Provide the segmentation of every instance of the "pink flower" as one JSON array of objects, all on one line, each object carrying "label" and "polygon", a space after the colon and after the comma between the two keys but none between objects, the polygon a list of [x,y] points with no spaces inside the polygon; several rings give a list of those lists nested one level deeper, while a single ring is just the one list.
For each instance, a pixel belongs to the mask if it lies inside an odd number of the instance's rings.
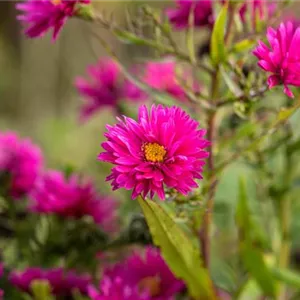
[{"label": "pink flower", "polygon": [[11,196],[16,199],[21,197],[30,192],[34,186],[42,165],[42,155],[40,149],[28,139],[21,140],[16,133],[11,132],[1,133],[0,131],[0,175],[8,175],[9,182],[8,191]]},{"label": "pink flower", "polygon": [[116,226],[116,202],[110,198],[101,196],[97,194],[91,182],[80,182],[79,177],[74,175],[67,179],[65,177],[61,172],[55,171],[49,171],[40,178],[36,185],[36,187],[32,193],[30,210],[35,212],[49,214],[56,214],[63,217],[79,219],[85,216],[91,216],[95,223],[101,225],[106,230],[114,230]]},{"label": "pink flower", "polygon": [[178,30],[187,28],[189,24],[189,17],[191,13],[191,10],[193,10],[194,16],[194,25],[198,27],[203,26],[211,26],[214,21],[212,1],[210,0],[176,0],[177,8],[170,8],[165,11],[170,21],[174,26]]},{"label": "pink flower", "polygon": [[126,99],[133,100],[137,100],[141,98],[141,93],[139,89],[135,87],[135,85],[127,80],[125,80],[117,64],[112,59],[101,59],[97,65],[88,67],[87,71],[90,77],[88,81],[83,78],[77,78],[76,82],[75,84],[79,92],[85,99],[85,103],[82,108],[81,119],[85,120],[98,111],[105,107],[111,107],[118,110],[118,105],[121,101]]},{"label": "pink flower", "polygon": [[156,192],[161,199],[165,199],[164,185],[186,195],[190,191],[198,186],[195,179],[201,179],[202,168],[205,163],[204,159],[208,157],[208,152],[203,150],[210,144],[203,137],[207,131],[198,128],[198,122],[192,120],[188,114],[178,107],[166,107],[153,105],[150,111],[144,105],[139,108],[138,122],[125,116],[123,119],[118,119],[118,124],[113,126],[106,125],[108,131],[105,135],[108,140],[101,145],[106,150],[98,156],[99,160],[109,162],[115,165],[110,176],[106,180],[112,180],[112,185],[114,190],[118,189],[122,187],[128,190],[133,189],[132,198],[136,198],[140,193],[145,197],[150,193],[151,199]]},{"label": "pink flower", "polygon": [[25,33],[28,37],[32,38],[39,37],[43,36],[47,31],[53,28],[53,33],[52,37],[53,41],[57,38],[58,34],[66,22],[68,18],[72,17],[76,12],[76,5],[79,3],[89,4],[90,0],[27,0],[26,2],[16,4],[16,8],[23,13],[17,17],[21,22],[25,24],[26,28]]},{"label": "pink flower", "polygon": [[174,296],[184,288],[183,282],[175,277],[163,259],[158,249],[151,247],[147,247],[145,251],[145,255],[135,253],[128,258],[124,263],[118,264],[114,267],[105,271],[105,278],[109,278],[113,282],[117,281],[117,280],[125,286],[131,287],[131,290],[135,291],[137,290],[142,296],[148,295],[149,299],[154,300],[169,300],[174,299]]},{"label": "pink flower", "polygon": [[169,94],[173,97],[183,102],[187,101],[186,93],[185,92],[178,81],[177,82],[176,66],[175,62],[171,60],[167,60],[162,62],[151,62],[147,64],[145,70],[146,70],[144,80],[145,84],[146,83],[151,87]]},{"label": "pink flower", "polygon": [[106,275],[102,280],[100,284],[99,291],[93,286],[89,286],[88,293],[89,297],[93,300],[150,300],[149,296],[145,293],[140,294],[138,288],[135,286],[130,286],[127,284],[125,284],[123,278],[117,276],[114,278],[110,278]]},{"label": "pink flower", "polygon": [[261,41],[260,40],[257,48],[252,52],[259,60],[258,65],[264,70],[271,73],[268,79],[268,85],[270,89],[277,85],[284,84],[284,92],[288,97],[293,97],[293,94],[287,85],[300,86],[300,57],[299,53],[300,41],[300,28],[295,29],[290,21],[286,23],[281,23],[278,29],[276,30],[270,27],[268,28],[267,37],[270,47]]},{"label": "pink flower", "polygon": [[42,281],[47,281],[51,287],[52,294],[56,296],[64,297],[68,297],[72,296],[73,291],[77,290],[83,295],[87,295],[88,286],[90,285],[92,281],[91,277],[87,274],[79,275],[72,271],[66,271],[61,268],[46,269],[36,268],[28,268],[22,272],[14,271],[10,273],[9,279],[11,284],[15,286],[22,291],[31,294],[31,286],[33,282],[38,280]]},{"label": "pink flower", "polygon": [[257,23],[257,21],[266,20],[274,15],[277,5],[275,2],[266,0],[246,0],[244,4],[242,6],[239,11],[242,22],[246,22],[247,16],[245,15],[250,14],[250,18],[252,23],[253,28],[255,28]]}]

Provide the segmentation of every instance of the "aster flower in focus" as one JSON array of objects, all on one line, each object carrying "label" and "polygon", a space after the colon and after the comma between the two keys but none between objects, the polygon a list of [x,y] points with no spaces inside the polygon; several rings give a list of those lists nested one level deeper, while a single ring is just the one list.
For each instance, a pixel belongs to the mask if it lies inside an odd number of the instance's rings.
[{"label": "aster flower in focus", "polygon": [[88,287],[92,281],[91,277],[87,274],[78,275],[74,272],[70,271],[66,271],[61,268],[46,269],[36,268],[28,268],[22,272],[16,271],[11,272],[9,277],[10,283],[22,291],[31,294],[31,286],[34,281],[47,281],[50,285],[52,294],[56,296],[65,297],[71,297],[74,291],[77,290],[83,295],[87,295]]},{"label": "aster flower in focus", "polygon": [[174,26],[178,30],[187,28],[189,24],[189,19],[192,9],[194,14],[194,26],[200,27],[201,26],[212,26],[214,21],[212,1],[210,0],[176,0],[176,8],[170,8],[166,10],[166,14],[171,22]]},{"label": "aster flower in focus", "polygon": [[105,271],[105,275],[112,281],[120,280],[123,284],[133,288],[134,287],[139,291],[140,295],[148,295],[149,299],[154,300],[169,300],[174,299],[175,295],[181,291],[184,287],[184,283],[175,277],[163,259],[158,249],[151,247],[147,247],[144,254],[136,253],[130,256],[125,262],[118,264],[114,267]]},{"label": "aster flower in focus", "polygon": [[102,279],[99,292],[95,287],[91,286],[89,287],[88,292],[89,297],[93,300],[150,300],[150,296],[148,296],[148,293],[140,293],[136,286],[130,286],[127,284],[125,284],[123,278],[116,276],[115,278],[111,278],[106,276]]},{"label": "aster flower in focus", "polygon": [[179,107],[167,107],[153,105],[150,112],[144,104],[140,107],[137,121],[127,117],[123,119],[118,119],[118,124],[113,126],[106,125],[108,132],[104,135],[108,140],[101,145],[106,150],[98,156],[98,160],[109,162],[115,165],[110,176],[106,180],[112,180],[112,185],[114,190],[121,188],[129,190],[133,189],[132,198],[135,198],[141,194],[145,197],[149,194],[152,199],[155,193],[162,199],[165,199],[164,185],[170,188],[174,188],[179,192],[185,195],[194,188],[198,186],[195,179],[201,179],[202,168],[205,163],[204,159],[208,157],[208,153],[204,150],[210,143],[203,138],[206,131],[198,128],[199,123],[195,121]]},{"label": "aster flower in focus", "polygon": [[53,29],[52,39],[56,40],[59,33],[66,22],[68,18],[72,17],[76,12],[78,3],[85,4],[90,3],[90,0],[29,0],[17,4],[15,7],[23,13],[17,17],[25,26],[25,33],[28,37],[33,38],[42,36],[51,29]]},{"label": "aster flower in focus", "polygon": [[281,23],[278,29],[276,30],[270,27],[268,28],[267,37],[270,46],[268,47],[264,42],[260,41],[257,47],[253,52],[253,53],[259,60],[258,64],[260,68],[272,74],[268,78],[268,85],[270,89],[277,85],[284,84],[284,92],[288,97],[293,97],[293,94],[288,85],[296,86],[300,86],[300,57],[299,53],[300,41],[300,28],[295,28],[291,22],[286,23]]},{"label": "aster flower in focus", "polygon": [[171,60],[167,60],[160,62],[151,62],[146,65],[145,71],[144,82],[151,86],[151,87],[169,94],[173,97],[183,102],[187,101],[187,97],[185,91],[177,80],[176,67],[176,63]]},{"label": "aster flower in focus", "polygon": [[56,214],[63,217],[79,219],[85,216],[91,216],[95,223],[99,225],[106,230],[114,230],[116,226],[116,202],[110,198],[101,196],[97,194],[91,182],[81,182],[78,176],[73,175],[66,179],[63,173],[56,171],[49,171],[38,180],[36,187],[32,192],[30,210],[35,212],[49,214]]},{"label": "aster flower in focus", "polygon": [[12,132],[0,133],[0,177],[7,178],[9,183],[8,186],[8,193],[15,199],[19,198],[30,192],[33,188],[42,166],[42,155],[40,149],[28,139],[22,139]]},{"label": "aster flower in focus", "polygon": [[89,66],[87,70],[90,79],[88,80],[80,77],[76,80],[75,84],[79,92],[84,98],[85,102],[82,108],[81,115],[81,119],[85,120],[100,110],[105,107],[110,107],[118,110],[118,105],[121,100],[129,99],[130,100],[139,100],[142,95],[138,88],[136,88],[134,84],[124,79],[124,78],[119,67],[111,58],[101,60],[95,65]]}]

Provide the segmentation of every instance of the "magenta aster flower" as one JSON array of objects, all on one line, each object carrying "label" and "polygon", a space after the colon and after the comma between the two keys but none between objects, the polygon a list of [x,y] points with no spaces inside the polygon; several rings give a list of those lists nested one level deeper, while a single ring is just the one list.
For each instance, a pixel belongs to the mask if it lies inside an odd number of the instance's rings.
[{"label": "magenta aster flower", "polygon": [[145,294],[152,300],[169,300],[174,299],[174,296],[184,288],[183,282],[175,277],[163,259],[158,249],[151,247],[147,247],[144,255],[137,253],[135,253],[128,258],[124,263],[118,264],[114,267],[105,271],[105,275],[113,281],[119,278],[121,278],[123,285],[136,288],[142,296]]},{"label": "magenta aster flower", "polygon": [[31,286],[34,281],[47,281],[51,287],[52,294],[56,296],[66,297],[71,296],[74,291],[77,290],[83,295],[87,295],[88,287],[92,281],[91,277],[87,274],[78,275],[72,271],[66,271],[61,268],[46,269],[36,268],[28,268],[22,272],[16,271],[11,272],[9,279],[11,284],[15,286],[22,291],[31,294]]},{"label": "magenta aster flower", "polygon": [[130,286],[124,282],[123,278],[117,276],[114,278],[110,278],[106,276],[102,280],[100,284],[99,291],[93,286],[89,286],[88,293],[89,297],[93,300],[150,300],[150,296],[148,296],[148,293],[140,293],[138,288],[135,286]]},{"label": "magenta aster flower", "polygon": [[141,193],[145,198],[149,192],[152,199],[155,193],[162,199],[165,199],[164,187],[164,183],[167,187],[175,189],[182,194],[186,194],[193,188],[198,186],[195,179],[201,179],[202,168],[205,163],[204,159],[208,156],[208,152],[203,150],[210,144],[203,137],[207,131],[198,128],[198,123],[190,118],[188,114],[178,107],[166,107],[153,105],[150,111],[144,105],[139,108],[138,122],[130,118],[118,119],[119,123],[113,126],[107,126],[108,131],[105,135],[108,140],[101,145],[106,150],[98,156],[99,160],[105,161],[116,165],[112,170],[111,175],[107,177],[107,180],[112,180],[112,185],[114,190],[118,189],[122,187],[128,190],[133,189],[132,198],[136,198]]},{"label": "magenta aster flower", "polygon": [[194,14],[194,25],[198,27],[203,26],[211,26],[214,21],[212,1],[210,0],[176,0],[177,8],[170,8],[165,11],[170,21],[174,26],[178,30],[187,28],[189,24],[189,19],[192,9]]},{"label": "magenta aster flower", "polygon": [[85,120],[98,111],[105,107],[110,107],[118,110],[119,103],[123,100],[140,100],[142,97],[142,92],[132,83],[127,80],[125,80],[118,65],[111,59],[103,59],[99,61],[97,65],[89,66],[87,70],[91,80],[87,80],[78,77],[75,84],[80,94],[84,97],[85,103],[82,108],[81,119]]},{"label": "magenta aster flower", "polygon": [[299,53],[300,41],[300,28],[295,29],[291,22],[286,23],[281,23],[278,29],[268,28],[267,37],[270,47],[261,41],[260,40],[257,48],[252,52],[259,60],[258,65],[264,70],[271,73],[268,79],[268,85],[270,89],[277,85],[284,84],[284,92],[288,97],[293,97],[293,94],[287,85],[300,86],[300,57]]},{"label": "magenta aster flower", "polygon": [[116,226],[116,209],[117,203],[111,198],[101,196],[97,194],[91,182],[80,182],[79,177],[74,175],[67,179],[65,177],[61,172],[55,171],[50,171],[43,175],[37,182],[36,187],[32,193],[30,209],[35,212],[50,214],[56,214],[60,216],[68,218],[69,217],[77,219],[87,216],[91,216],[96,224],[100,225],[106,230],[114,230]]},{"label": "magenta aster flower", "polygon": [[11,132],[1,133],[0,131],[0,175],[8,175],[9,180],[8,191],[11,196],[16,199],[21,197],[30,192],[34,186],[42,165],[42,155],[40,149],[28,139],[20,139],[16,133]]},{"label": "magenta aster flower", "polygon": [[52,37],[55,41],[58,35],[58,34],[69,17],[72,17],[76,12],[76,6],[78,3],[82,3],[86,4],[90,2],[90,0],[28,0],[24,2],[16,4],[16,8],[22,12],[22,15],[18,15],[18,19],[25,24],[26,28],[25,33],[28,37],[32,38],[39,37],[43,36],[48,30],[53,29],[53,33]]}]

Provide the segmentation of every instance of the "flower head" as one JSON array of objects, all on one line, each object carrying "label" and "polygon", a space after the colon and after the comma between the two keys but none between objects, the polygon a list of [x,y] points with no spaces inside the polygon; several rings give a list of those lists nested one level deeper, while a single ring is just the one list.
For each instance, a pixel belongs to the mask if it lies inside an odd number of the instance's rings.
[{"label": "flower head", "polygon": [[264,70],[271,73],[268,79],[268,84],[269,88],[282,84],[284,85],[284,92],[288,97],[293,97],[293,94],[287,85],[300,86],[300,57],[299,53],[300,41],[300,28],[295,29],[291,21],[286,23],[281,23],[278,29],[268,28],[267,37],[270,47],[261,41],[259,41],[259,44],[253,53],[259,60],[258,65]]},{"label": "flower head", "polygon": [[108,140],[101,145],[106,150],[98,156],[99,160],[109,162],[115,165],[110,176],[106,180],[112,180],[112,185],[114,190],[122,187],[128,190],[133,189],[132,197],[135,198],[141,193],[145,197],[150,193],[151,199],[156,192],[161,199],[165,199],[164,186],[175,189],[182,194],[186,194],[193,188],[197,187],[196,178],[201,179],[202,168],[205,163],[204,159],[209,156],[207,152],[203,150],[210,144],[203,137],[207,131],[198,128],[199,123],[192,119],[180,107],[167,107],[153,105],[150,111],[144,105],[139,108],[138,122],[132,119],[127,117],[123,119],[118,119],[118,124],[113,126],[107,126],[108,131],[105,135]]},{"label": "flower head", "polygon": [[135,253],[128,258],[124,263],[118,264],[111,269],[106,269],[105,275],[113,281],[121,277],[123,284],[131,287],[135,287],[141,295],[147,294],[150,300],[169,300],[174,299],[173,297],[184,288],[183,282],[175,277],[163,259],[158,249],[151,247],[147,247],[144,255],[137,253]]},{"label": "flower head", "polygon": [[268,18],[272,17],[276,9],[277,4],[273,1],[263,0],[247,0],[241,7],[239,11],[242,22],[245,22],[247,18],[247,14],[249,14],[253,28],[255,28],[257,23],[257,21],[263,20],[267,20]]},{"label": "flower head", "polygon": [[87,295],[88,286],[90,285],[92,280],[90,276],[86,274],[79,275],[71,271],[66,272],[61,268],[46,269],[36,268],[28,268],[22,272],[16,271],[11,272],[9,279],[11,284],[15,286],[22,291],[29,293],[31,293],[31,286],[34,281],[46,281],[49,283],[53,295],[65,297],[71,296],[74,290],[78,290],[82,295]]},{"label": "flower head", "polygon": [[80,182],[79,177],[74,175],[67,179],[61,172],[55,171],[49,171],[40,178],[36,185],[36,187],[32,193],[30,210],[37,212],[48,214],[56,214],[60,216],[68,218],[69,217],[77,219],[87,216],[91,216],[95,223],[101,225],[106,230],[111,230],[115,229],[116,223],[116,202],[110,198],[101,196],[97,194],[91,182],[84,183]]},{"label": "flower head", "polygon": [[144,82],[151,86],[151,87],[169,94],[173,97],[183,102],[187,100],[186,93],[177,80],[176,67],[175,61],[169,60],[159,62],[151,62],[146,65],[145,72]]},{"label": "flower head", "polygon": [[40,149],[28,139],[22,139],[12,132],[7,132],[5,133],[0,133],[0,175],[8,175],[9,182],[8,189],[9,194],[14,198],[19,198],[30,192],[34,186],[42,165],[42,155]]},{"label": "flower head", "polygon": [[97,290],[94,286],[90,286],[88,292],[89,297],[93,300],[150,300],[150,299],[147,293],[140,293],[136,286],[131,286],[125,283],[124,282],[124,278],[118,277],[112,278],[105,276],[102,280],[99,287],[100,291]]},{"label": "flower head", "polygon": [[200,26],[211,26],[214,21],[212,1],[210,0],[176,0],[177,8],[170,8],[165,11],[170,21],[176,29],[183,29],[187,28],[189,24],[189,20],[192,9],[194,16],[194,25],[199,27]]},{"label": "flower head", "polygon": [[76,10],[76,5],[79,3],[84,3],[86,4],[90,2],[90,0],[27,0],[26,2],[16,4],[16,8],[22,12],[22,14],[18,16],[18,19],[25,24],[26,28],[25,33],[28,37],[32,38],[39,37],[43,36],[48,30],[53,29],[53,33],[52,37],[55,41],[58,35],[58,34],[69,17],[71,17],[75,14]]},{"label": "flower head", "polygon": [[83,121],[104,107],[111,107],[117,109],[117,106],[120,100],[128,99],[135,100],[140,98],[140,91],[136,88],[134,84],[128,81],[125,81],[120,69],[114,61],[110,59],[101,59],[97,65],[89,66],[87,70],[90,77],[90,81],[80,77],[76,81],[76,86],[80,94],[84,97],[85,103],[82,109],[81,116]]}]

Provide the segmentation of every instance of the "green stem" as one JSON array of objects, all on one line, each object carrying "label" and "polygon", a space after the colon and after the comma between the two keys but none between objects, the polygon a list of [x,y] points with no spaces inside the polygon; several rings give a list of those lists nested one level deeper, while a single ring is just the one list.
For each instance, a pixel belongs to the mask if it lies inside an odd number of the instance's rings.
[{"label": "green stem", "polygon": [[[290,237],[290,230],[291,208],[291,200],[288,192],[285,192],[283,196],[280,200],[279,207],[279,218],[281,233],[281,241],[278,260],[278,266],[283,269],[287,269],[289,265],[291,244]],[[291,155],[286,150],[286,156],[287,162],[286,167],[285,184],[284,188],[288,191],[291,183],[291,174],[292,162]],[[286,286],[282,283],[279,288],[278,300],[286,300]]]},{"label": "green stem", "polygon": [[[217,183],[216,178],[214,172],[214,144],[216,129],[216,111],[209,112],[208,121],[208,126],[207,137],[210,142],[208,164],[209,177],[208,184],[208,196],[206,206],[206,210],[204,216],[203,225],[201,229],[200,235],[201,249],[205,267],[209,269],[210,261],[210,235],[213,209],[214,205],[214,199]],[[213,102],[217,99],[219,91],[219,71],[218,67],[212,76],[211,94],[212,102]]]}]

